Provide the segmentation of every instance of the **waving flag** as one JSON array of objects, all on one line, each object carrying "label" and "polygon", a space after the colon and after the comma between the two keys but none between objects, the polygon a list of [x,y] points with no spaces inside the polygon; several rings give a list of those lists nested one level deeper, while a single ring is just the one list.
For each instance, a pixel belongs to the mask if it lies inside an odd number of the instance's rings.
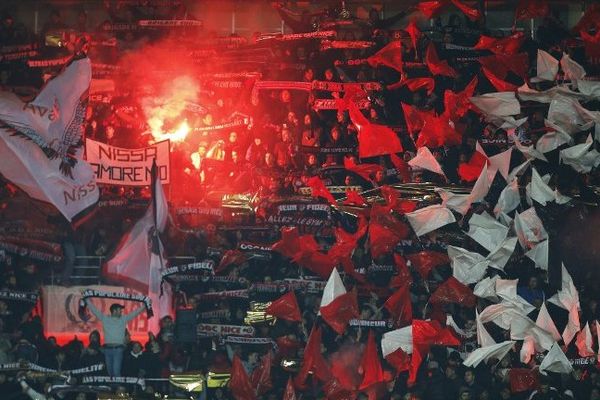
[{"label": "waving flag", "polygon": [[430,43],[427,49],[426,54],[426,63],[432,75],[440,75],[454,78],[458,77],[456,71],[451,67],[449,65],[447,61],[439,59],[434,43]]},{"label": "waving flag", "polygon": [[89,87],[91,78],[91,64],[88,58],[81,54],[72,59],[58,76],[50,80],[35,99],[28,103],[23,103],[14,93],[0,92],[0,173],[6,178],[35,199],[47,202],[53,205],[70,221],[81,215],[83,211],[97,203],[99,195],[93,171],[89,164],[82,160],[82,147],[83,123],[87,107]]},{"label": "waving flag", "polygon": [[354,102],[349,105],[349,114],[353,124],[356,126],[358,132],[359,152],[359,157],[364,158],[387,154],[403,152],[403,148],[399,138],[395,132],[388,127],[383,125],[372,124],[360,111]]},{"label": "waving flag", "polygon": [[391,68],[401,73],[403,72],[402,59],[402,41],[392,41],[387,45],[372,56],[371,55],[368,59],[369,64],[374,67],[380,64]]},{"label": "waving flag", "polygon": [[530,19],[540,17],[545,17],[549,15],[550,11],[549,4],[547,0],[519,0],[515,14],[515,20]]}]

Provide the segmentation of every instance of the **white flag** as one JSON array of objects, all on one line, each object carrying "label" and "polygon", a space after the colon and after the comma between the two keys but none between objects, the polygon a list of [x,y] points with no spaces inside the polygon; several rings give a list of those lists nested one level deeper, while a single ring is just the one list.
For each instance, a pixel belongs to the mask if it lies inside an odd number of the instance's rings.
[{"label": "white flag", "polygon": [[418,148],[416,156],[407,162],[412,168],[419,168],[431,171],[437,174],[441,175],[445,177],[445,175],[440,165],[428,148],[425,146]]},{"label": "white flag", "polygon": [[548,299],[548,301],[568,311],[572,310],[573,304],[580,308],[580,304],[578,292],[571,277],[563,263],[561,271],[561,289],[554,295]]},{"label": "white flag", "polygon": [[473,97],[470,98],[471,103],[475,105],[480,110],[485,114],[497,117],[513,116],[514,115],[520,114],[521,110],[520,104],[514,92],[495,92]]},{"label": "white flag", "polygon": [[545,123],[547,127],[553,129],[553,131],[546,133],[536,141],[535,148],[542,153],[547,153],[551,151],[556,149],[564,144],[568,144],[573,140],[571,136],[567,133],[560,127],[545,119]]},{"label": "white flag", "polygon": [[593,339],[590,328],[587,321],[584,327],[577,335],[576,342],[576,346],[578,350],[578,354],[582,357],[589,357],[595,355],[592,347]]},{"label": "white flag", "polygon": [[536,325],[547,332],[551,334],[555,341],[559,341],[562,337],[559,332],[547,309],[545,301],[540,308],[536,321]]},{"label": "white flag", "polygon": [[339,274],[335,267],[332,271],[324,289],[323,294],[321,300],[320,307],[324,307],[328,305],[334,301],[338,297],[342,295],[346,294],[346,290]]},{"label": "white flag", "polygon": [[474,287],[473,294],[478,297],[487,299],[495,302],[499,300],[496,294],[495,286],[498,276],[491,277],[487,277],[479,281]]},{"label": "white flag", "polygon": [[508,185],[503,189],[494,208],[494,212],[497,217],[501,214],[508,214],[520,205],[520,195],[519,191],[518,182],[516,178],[511,181],[509,181]]},{"label": "white flag", "polygon": [[453,246],[449,245],[447,249],[449,258],[450,258],[453,271],[453,275],[457,280],[466,285],[475,283],[482,279],[485,274],[488,265],[488,261],[483,256],[478,253],[469,251],[463,248]]},{"label": "white flag", "polygon": [[455,217],[449,209],[441,205],[434,205],[416,210],[410,213],[406,213],[405,215],[417,236],[421,236],[448,224],[456,221]]},{"label": "white flag", "polygon": [[526,336],[523,341],[522,346],[520,352],[520,361],[525,364],[529,363],[532,357],[536,353],[535,344],[535,339],[531,336]]},{"label": "white flag", "polygon": [[578,144],[562,150],[560,152],[560,161],[565,164],[570,166],[578,172],[583,173],[589,173],[591,169],[600,165],[600,153],[594,149],[592,149],[593,141],[590,134],[585,143]]},{"label": "white flag", "polygon": [[0,91],[0,171],[2,175],[35,199],[47,202],[53,205],[70,221],[83,211],[97,203],[99,194],[92,168],[82,158],[82,127],[87,106],[87,97],[91,76],[91,65],[88,58],[73,60],[60,75],[50,80],[34,101],[25,104],[12,93]]},{"label": "white flag", "polygon": [[586,75],[586,71],[582,66],[572,59],[571,59],[569,55],[563,52],[562,58],[560,61],[560,65],[564,73],[564,78],[571,81],[576,85],[578,80],[582,79]]},{"label": "white flag", "polygon": [[498,222],[486,212],[481,213],[483,214],[473,214],[469,222],[469,229],[468,236],[469,236],[489,251],[493,251],[496,250],[506,237],[508,233],[508,229],[509,228]]},{"label": "white flag", "polygon": [[412,325],[411,325],[392,331],[384,333],[382,337],[381,343],[382,353],[383,357],[387,357],[390,354],[396,351],[400,348],[407,354],[412,354],[413,350],[413,342]]},{"label": "white flag", "polygon": [[570,362],[563,352],[558,344],[554,342],[554,344],[542,361],[539,368],[540,372],[545,373],[546,371],[558,373],[563,374],[568,374],[572,372],[573,368]]},{"label": "white flag", "polygon": [[476,319],[477,339],[478,345],[482,347],[492,346],[492,345],[496,344],[495,340],[491,336],[481,321],[481,320],[476,309]]},{"label": "white flag", "polygon": [[584,80],[577,80],[577,87],[580,92],[585,95],[594,98],[600,98],[600,82],[596,81]]},{"label": "white flag", "polygon": [[537,76],[531,79],[532,82],[549,81],[554,81],[558,72],[559,68],[559,61],[551,55],[545,51],[538,49],[537,58]]},{"label": "white flag", "polygon": [[560,127],[562,130],[571,135],[592,128],[594,123],[591,114],[584,108],[581,105],[577,99],[562,97],[557,97],[551,101],[547,117],[548,121]]},{"label": "white flag", "polygon": [[570,309],[569,312],[567,325],[566,325],[562,335],[563,341],[566,346],[568,346],[576,335],[581,329],[580,322],[578,306],[579,305],[573,304]]},{"label": "white flag", "polygon": [[504,341],[504,342],[484,347],[478,348],[468,355],[463,364],[468,367],[476,367],[483,361],[490,359],[502,360],[506,355],[513,347],[516,342],[514,341]]},{"label": "white flag", "polygon": [[518,239],[517,237],[511,237],[505,239],[497,249],[491,252],[486,258],[488,261],[490,267],[501,270],[503,271],[506,264],[512,255],[516,246]]},{"label": "white flag", "polygon": [[548,271],[548,250],[549,252],[548,243],[548,239],[539,243],[532,248],[524,254],[530,259],[535,262],[535,266],[544,270]]},{"label": "white flag", "polygon": [[536,213],[535,208],[532,207],[523,212],[515,214],[515,223],[514,227],[522,247],[527,250],[530,249],[542,241],[548,239],[548,235],[543,226],[542,222]]},{"label": "white flag", "polygon": [[550,179],[550,175],[546,175],[543,179],[534,167],[532,167],[532,174],[531,181],[526,187],[526,192],[529,197],[533,200],[544,206],[545,206],[547,202],[551,202],[555,199],[555,195],[553,189],[548,186],[547,183]]}]

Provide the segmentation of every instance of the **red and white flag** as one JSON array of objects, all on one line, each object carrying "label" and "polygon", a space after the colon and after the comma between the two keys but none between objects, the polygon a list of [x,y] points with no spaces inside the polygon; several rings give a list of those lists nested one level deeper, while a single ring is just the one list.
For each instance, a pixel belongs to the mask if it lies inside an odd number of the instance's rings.
[{"label": "red and white flag", "polygon": [[85,210],[97,203],[99,194],[93,171],[89,164],[82,159],[83,151],[83,123],[87,107],[89,88],[91,77],[91,63],[87,57],[77,57],[72,60],[58,76],[50,80],[36,98],[28,103],[23,103],[15,94],[8,92],[0,92],[0,174],[20,188],[33,198],[53,204],[70,222]]},{"label": "red and white flag", "polygon": [[320,306],[320,313],[324,320],[329,325],[339,334],[343,334],[350,319],[359,317],[356,292],[347,293],[343,283],[336,268],[334,268],[331,273],[324,290]]}]

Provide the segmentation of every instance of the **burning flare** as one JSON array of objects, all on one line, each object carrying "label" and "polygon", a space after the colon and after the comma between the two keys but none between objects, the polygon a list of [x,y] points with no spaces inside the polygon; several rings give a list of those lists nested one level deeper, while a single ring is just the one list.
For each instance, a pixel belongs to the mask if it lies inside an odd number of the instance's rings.
[{"label": "burning flare", "polygon": [[141,100],[142,108],[155,143],[156,142],[169,139],[173,142],[183,142],[191,130],[186,120],[176,125],[176,129],[165,129],[165,124],[171,125],[173,121],[181,120],[187,103],[196,103],[200,87],[190,76],[183,76],[177,78],[163,86],[161,93],[155,97],[146,97]]}]

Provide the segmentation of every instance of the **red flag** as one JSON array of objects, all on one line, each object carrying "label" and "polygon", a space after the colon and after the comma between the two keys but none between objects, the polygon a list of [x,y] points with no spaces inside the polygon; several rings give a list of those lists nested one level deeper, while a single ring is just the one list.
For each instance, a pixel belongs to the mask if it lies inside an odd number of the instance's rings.
[{"label": "red flag", "polygon": [[509,371],[509,375],[511,392],[515,393],[538,389],[539,387],[539,372],[536,368],[532,370],[524,368],[511,368]]},{"label": "red flag", "polygon": [[405,260],[400,254],[394,253],[394,262],[398,273],[390,282],[389,286],[392,288],[398,288],[406,285],[410,286],[413,282],[412,277]]},{"label": "red flag", "polygon": [[351,319],[359,317],[359,311],[357,301],[357,295],[355,291],[352,291],[339,296],[326,306],[319,308],[324,321],[334,329],[340,335],[344,333],[347,325]]},{"label": "red flag", "polygon": [[408,237],[410,233],[409,227],[405,224],[397,220],[394,216],[389,213],[389,207],[373,206],[371,212],[371,219],[369,225],[369,243],[372,257],[376,259],[385,254],[393,252],[395,246],[399,241]]},{"label": "red flag", "polygon": [[335,100],[336,106],[339,113],[341,113],[348,110],[350,103],[357,102],[367,97],[367,93],[362,90],[358,90],[351,87],[345,91],[343,98],[339,98]]},{"label": "red flag", "polygon": [[423,1],[417,4],[417,8],[425,15],[430,19],[435,16],[440,12],[441,8],[447,4],[447,0],[434,0],[432,1]]},{"label": "red flag", "polygon": [[[391,211],[392,210],[402,214],[410,213],[416,209],[417,203],[414,201],[400,198],[398,192],[392,188],[388,186],[381,186],[380,191],[382,196],[385,200],[387,204],[387,208]],[[385,211],[382,207],[381,209],[385,214]]]},{"label": "red flag", "polygon": [[273,357],[272,353],[269,351],[268,353],[262,356],[260,365],[253,370],[251,378],[252,385],[255,389],[257,394],[260,396],[264,394],[273,388],[273,384],[271,378],[271,372]]},{"label": "red flag", "polygon": [[[301,256],[296,259],[297,264],[313,272],[324,279],[327,279],[333,270],[339,262],[335,256],[334,258],[331,254],[327,254],[317,251],[313,251],[311,252],[303,252]],[[302,237],[308,236],[312,236],[310,235],[305,235]]]},{"label": "red flag", "polygon": [[367,344],[364,351],[361,365],[363,372],[363,379],[358,389],[362,391],[385,381],[383,370],[381,365],[373,331],[371,330],[368,337]]},{"label": "red flag", "polygon": [[475,21],[480,19],[481,18],[481,14],[479,10],[474,8],[472,8],[462,3],[461,1],[457,0],[451,0],[452,3],[472,21]]},{"label": "red flag", "polygon": [[352,103],[349,108],[349,112],[351,120],[358,130],[359,154],[359,158],[364,158],[393,153],[403,152],[403,147],[396,133],[387,126],[374,124],[370,123],[359,110],[356,104]]},{"label": "red flag", "polygon": [[272,315],[279,318],[290,321],[299,322],[302,320],[301,313],[295,294],[293,290],[292,290],[271,303],[265,310],[267,314]]},{"label": "red flag", "polygon": [[355,394],[350,390],[344,387],[338,379],[333,378],[326,382],[323,386],[323,391],[327,400],[350,400],[354,399]]},{"label": "red flag", "polygon": [[424,117],[424,124],[416,143],[418,148],[422,147],[435,148],[445,146],[460,145],[462,138],[460,133],[450,125],[450,121],[447,116],[443,116],[437,117],[427,113]]},{"label": "red flag", "polygon": [[455,346],[460,345],[460,340],[456,338],[451,330],[447,328],[443,328],[438,321],[433,321],[413,320],[412,326],[413,350],[409,372],[408,385],[410,386],[416,383],[417,373],[424,356],[428,353],[431,345]]},{"label": "red flag", "polygon": [[319,250],[319,246],[312,235],[306,235],[300,236],[297,227],[283,227],[281,230],[281,239],[277,242],[273,244],[272,249],[295,261],[301,257],[305,253],[317,252]]},{"label": "red flag", "polygon": [[396,170],[398,176],[401,178],[402,182],[410,182],[411,178],[410,169],[408,163],[399,157],[394,153],[390,153],[390,159]]},{"label": "red flag", "polygon": [[383,167],[381,165],[377,164],[366,163],[358,164],[353,159],[349,158],[344,158],[344,167],[348,170],[356,173],[362,177],[367,180],[372,180],[372,175],[373,177],[377,171],[383,171]]},{"label": "red flag", "polygon": [[482,71],[485,76],[495,88],[498,92],[513,92],[517,90],[518,86],[508,82],[504,81],[496,76],[489,70],[483,66]]},{"label": "red flag", "polygon": [[432,41],[429,45],[426,52],[426,62],[429,69],[434,76],[441,75],[456,78],[457,74],[453,68],[449,66],[448,62],[444,60],[440,60],[434,45]]},{"label": "red flag", "polygon": [[356,205],[361,206],[367,204],[365,200],[356,189],[346,189],[346,198],[343,203],[345,205]]},{"label": "red flag", "polygon": [[473,96],[478,83],[477,77],[474,77],[471,81],[465,88],[463,91],[457,93],[447,90],[444,93],[444,115],[453,120],[463,117],[472,106],[472,104],[469,99]]},{"label": "red flag", "polygon": [[385,358],[396,370],[398,374],[405,371],[409,370],[411,364],[411,360],[409,355],[400,348],[391,353],[386,356]]},{"label": "red flag", "polygon": [[587,32],[582,30],[580,33],[581,39],[585,42],[593,43],[596,44],[600,43],[600,28],[593,36],[591,35]]},{"label": "red flag", "polygon": [[418,110],[417,108],[401,102],[403,113],[409,134],[412,136],[423,128],[424,120],[424,116],[429,113],[422,111]]},{"label": "red flag", "polygon": [[418,50],[417,43],[421,35],[421,31],[418,28],[415,22],[415,18],[411,19],[406,29],[405,29],[408,33],[411,39],[412,44],[416,55]]},{"label": "red flag", "polygon": [[290,338],[287,336],[279,336],[276,340],[278,351],[278,356],[281,356],[283,358],[289,357],[293,357],[296,353],[297,349],[301,347],[301,343],[300,342]]},{"label": "red flag", "polygon": [[297,399],[294,388],[293,383],[291,376],[288,379],[288,380],[284,394],[283,400],[297,400]]},{"label": "red flag", "polygon": [[325,199],[332,204],[336,204],[336,201],[323,182],[318,176],[314,176],[309,178],[307,183],[311,190],[311,197],[321,197]]},{"label": "red flag", "polygon": [[384,306],[394,318],[396,327],[402,327],[410,324],[412,320],[412,306],[409,288],[409,284],[405,284],[395,291],[385,302]]},{"label": "red flag", "polygon": [[509,67],[504,63],[500,61],[498,55],[491,55],[489,56],[479,57],[478,60],[482,67],[487,68],[491,72],[497,77],[503,80],[507,75],[509,71]]},{"label": "red flag", "polygon": [[522,32],[518,32],[510,36],[502,38],[495,38],[483,35],[481,35],[479,41],[474,47],[477,49],[487,49],[496,54],[512,55],[518,52],[525,40],[525,36]]},{"label": "red flag", "polygon": [[572,30],[573,32],[588,31],[591,29],[596,28],[599,20],[600,20],[600,4],[596,3],[590,5],[586,10],[584,14],[576,25]]},{"label": "red flag", "polygon": [[476,298],[470,288],[459,281],[454,277],[450,277],[437,288],[428,301],[433,304],[438,303],[454,303],[469,307],[474,307],[476,302]]},{"label": "red flag", "polygon": [[402,41],[392,41],[387,45],[375,54],[367,59],[370,65],[374,67],[380,64],[387,66],[401,73],[403,72],[402,59]]},{"label": "red flag", "polygon": [[429,274],[432,269],[442,265],[448,264],[450,261],[447,254],[441,252],[433,251],[421,251],[421,252],[410,254],[405,256],[406,260],[411,262],[411,264],[417,271],[421,277],[425,280],[427,280]]},{"label": "red flag", "polygon": [[549,15],[550,11],[549,5],[547,0],[519,0],[516,10],[515,15],[515,20],[519,20],[528,19],[539,17],[545,17]]},{"label": "red flag", "polygon": [[435,83],[434,79],[426,77],[417,78],[405,79],[386,87],[390,90],[394,90],[399,88],[405,85],[410,91],[414,92],[423,88],[427,88],[427,94],[431,95],[435,88]]},{"label": "red flag", "polygon": [[314,325],[304,351],[304,356],[301,369],[295,379],[296,386],[300,387],[304,387],[305,382],[310,372],[313,372],[315,377],[322,382],[328,382],[331,378],[331,372],[321,352],[321,329],[316,325]]},{"label": "red flag", "polygon": [[472,156],[468,163],[463,163],[459,164],[458,172],[460,177],[463,181],[470,182],[475,182],[480,175],[483,168],[488,162],[488,158],[483,154],[477,151],[475,151]]},{"label": "red flag", "polygon": [[256,395],[252,387],[250,379],[241,361],[237,355],[234,354],[231,372],[231,377],[229,383],[229,387],[233,395],[236,400],[256,400]]},{"label": "red flag", "polygon": [[215,272],[217,274],[222,271],[226,269],[230,264],[239,265],[247,261],[245,254],[238,250],[228,250],[224,253],[218,266]]}]

